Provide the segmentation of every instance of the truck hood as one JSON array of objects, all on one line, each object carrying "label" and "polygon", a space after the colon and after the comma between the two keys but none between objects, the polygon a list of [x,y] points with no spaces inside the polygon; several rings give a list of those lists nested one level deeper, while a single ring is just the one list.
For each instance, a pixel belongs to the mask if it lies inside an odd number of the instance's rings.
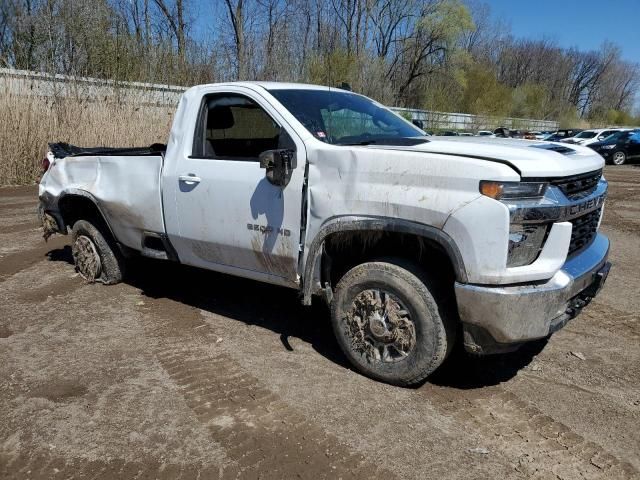
[{"label": "truck hood", "polygon": [[503,138],[455,137],[429,137],[428,142],[412,146],[386,146],[372,145],[366,148],[417,151],[450,155],[466,156],[496,162],[507,164],[513,168],[523,177],[562,177],[574,175],[601,169],[604,165],[604,159],[597,153],[590,148],[572,144]]}]

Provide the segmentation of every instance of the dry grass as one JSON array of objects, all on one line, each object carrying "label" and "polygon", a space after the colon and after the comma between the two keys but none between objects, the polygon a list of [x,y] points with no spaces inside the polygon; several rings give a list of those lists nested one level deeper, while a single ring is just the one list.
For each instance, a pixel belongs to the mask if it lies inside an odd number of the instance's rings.
[{"label": "dry grass", "polygon": [[18,96],[0,92],[0,185],[16,185],[32,183],[37,180],[41,172],[41,162],[46,152],[48,142],[66,142],[82,146],[146,146],[156,142],[166,143],[172,120],[174,109],[170,107],[143,106],[130,104],[119,104],[113,101],[90,101],[71,98],[58,98],[31,96]]}]

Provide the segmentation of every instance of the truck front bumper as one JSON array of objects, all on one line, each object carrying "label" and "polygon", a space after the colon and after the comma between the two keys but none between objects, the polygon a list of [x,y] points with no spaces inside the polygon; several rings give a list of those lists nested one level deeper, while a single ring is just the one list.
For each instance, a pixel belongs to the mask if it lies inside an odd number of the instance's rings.
[{"label": "truck front bumper", "polygon": [[598,234],[590,246],[577,255],[566,261],[562,268],[548,281],[541,283],[507,286],[488,286],[456,283],[455,287],[458,309],[463,326],[465,348],[469,351],[480,354],[497,353],[513,350],[526,341],[543,338],[563,327],[570,319],[574,318],[589,301],[597,294],[604,283],[611,264],[607,260],[610,242],[606,236]]}]

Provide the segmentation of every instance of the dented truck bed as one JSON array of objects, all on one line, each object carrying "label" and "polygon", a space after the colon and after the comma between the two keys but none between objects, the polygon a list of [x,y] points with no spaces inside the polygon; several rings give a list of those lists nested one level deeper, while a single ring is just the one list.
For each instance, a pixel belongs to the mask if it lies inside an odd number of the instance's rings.
[{"label": "dented truck bed", "polygon": [[163,162],[163,154],[148,148],[126,149],[106,149],[102,148],[86,149],[64,144],[52,144],[48,162],[53,166],[40,184],[40,198],[48,213],[53,215],[61,232],[67,228],[63,224],[60,210],[64,209],[65,197],[72,195],[86,197],[97,206],[119,243],[136,250],[141,250],[141,240],[145,231],[154,232],[164,232],[160,179]]}]

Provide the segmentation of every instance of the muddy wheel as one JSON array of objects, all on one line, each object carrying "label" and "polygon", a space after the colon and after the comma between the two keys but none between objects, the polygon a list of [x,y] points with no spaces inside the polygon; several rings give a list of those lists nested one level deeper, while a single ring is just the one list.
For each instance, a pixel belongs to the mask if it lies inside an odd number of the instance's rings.
[{"label": "muddy wheel", "polygon": [[100,282],[106,284],[117,284],[123,279],[124,261],[116,246],[112,247],[103,234],[91,222],[84,220],[79,220],[74,225],[72,231],[72,252],[77,272],[85,279],[90,282]]},{"label": "muddy wheel", "polygon": [[333,328],[339,344],[345,354],[355,367],[367,376],[392,384],[405,386],[420,382],[440,366],[452,345],[453,337],[446,332],[454,331],[445,324],[450,322],[443,303],[438,301],[440,289],[426,274],[414,266],[395,260],[363,263],[348,271],[339,282],[336,288],[331,307]]}]

